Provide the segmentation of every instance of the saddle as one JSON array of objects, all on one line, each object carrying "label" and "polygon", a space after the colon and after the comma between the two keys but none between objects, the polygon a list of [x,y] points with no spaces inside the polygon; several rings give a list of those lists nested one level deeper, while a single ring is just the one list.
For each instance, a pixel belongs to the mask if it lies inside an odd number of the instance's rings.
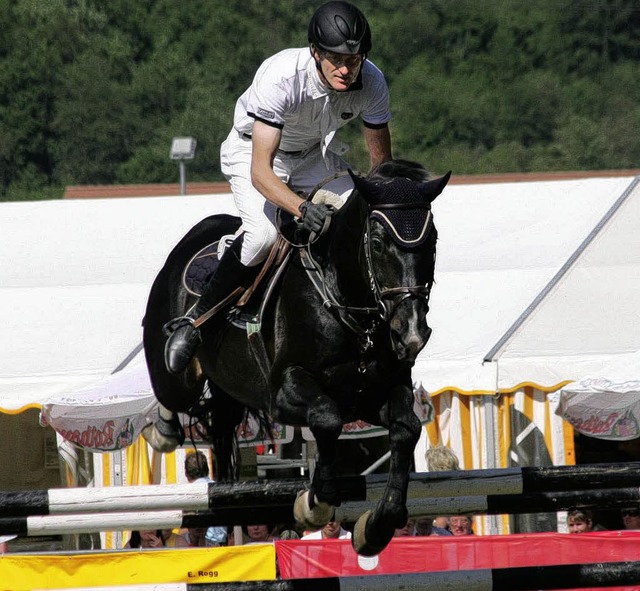
[{"label": "saddle", "polygon": [[[264,262],[254,282],[247,288],[243,290],[237,301],[233,302],[236,311],[243,310],[245,316],[249,315],[254,317],[265,304],[259,296],[264,295],[268,296],[272,291],[269,287],[274,279],[280,275],[278,271],[288,257],[291,247],[289,243],[283,236],[279,234],[267,258]],[[185,290],[193,296],[200,297],[210,277],[217,270],[221,254],[224,250],[233,240],[233,236],[226,236],[200,249],[187,263],[182,274],[182,284]]]}]

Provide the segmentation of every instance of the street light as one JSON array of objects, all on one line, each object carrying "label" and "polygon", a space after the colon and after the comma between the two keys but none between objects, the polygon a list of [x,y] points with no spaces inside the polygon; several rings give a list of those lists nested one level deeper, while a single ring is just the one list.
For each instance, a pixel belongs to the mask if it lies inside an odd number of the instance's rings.
[{"label": "street light", "polygon": [[186,166],[185,161],[194,159],[197,142],[195,138],[187,137],[177,137],[173,138],[170,153],[170,159],[179,161],[180,179],[180,187],[181,195],[186,195]]}]

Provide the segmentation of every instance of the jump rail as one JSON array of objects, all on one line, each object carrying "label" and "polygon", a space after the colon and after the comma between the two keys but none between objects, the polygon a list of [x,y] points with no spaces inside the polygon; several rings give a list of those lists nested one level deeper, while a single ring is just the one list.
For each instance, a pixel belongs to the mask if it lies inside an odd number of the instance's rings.
[{"label": "jump rail", "polygon": [[[0,517],[164,510],[203,511],[225,508],[291,506],[299,490],[309,485],[305,479],[286,479],[223,483],[198,483],[175,485],[132,486],[97,488],[77,488],[0,492]],[[408,495],[409,503],[416,499],[456,497],[500,497],[565,492],[640,487],[640,462],[570,466],[531,467],[500,469],[426,473],[411,474]],[[345,501],[374,503],[382,497],[386,483],[386,474],[338,478],[338,484]],[[507,503],[504,497],[494,503]],[[496,511],[488,506],[487,511]]]},{"label": "jump rail", "polygon": [[[13,534],[21,536],[60,535],[131,529],[206,527],[212,525],[247,525],[269,521],[286,523],[292,520],[292,505],[286,505],[235,507],[221,507],[196,513],[178,510],[165,510],[87,513],[20,516],[0,518],[0,534]],[[409,500],[407,505],[409,516],[473,514],[517,514],[561,511],[574,508],[591,509],[599,507],[620,508],[640,505],[640,488],[608,489],[551,493],[534,493],[522,495],[499,495],[414,499]],[[370,507],[364,502],[347,502],[336,508],[335,520],[343,522],[353,522]]]}]

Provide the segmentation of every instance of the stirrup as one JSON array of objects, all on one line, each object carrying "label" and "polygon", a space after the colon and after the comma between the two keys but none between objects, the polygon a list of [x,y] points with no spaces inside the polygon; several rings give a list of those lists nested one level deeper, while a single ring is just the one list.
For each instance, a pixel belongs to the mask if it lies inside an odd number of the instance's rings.
[{"label": "stirrup", "polygon": [[195,328],[194,319],[188,316],[182,316],[173,319],[163,325],[162,330],[163,334],[167,337],[169,337],[179,328],[183,326],[190,325]]}]

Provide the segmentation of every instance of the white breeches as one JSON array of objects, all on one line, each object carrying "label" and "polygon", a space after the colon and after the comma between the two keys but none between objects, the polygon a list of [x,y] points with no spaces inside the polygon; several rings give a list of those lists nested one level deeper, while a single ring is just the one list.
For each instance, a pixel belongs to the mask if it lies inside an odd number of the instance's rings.
[{"label": "white breeches", "polygon": [[[242,136],[234,128],[221,146],[221,170],[230,184],[236,205],[242,220],[242,225],[238,233],[244,232],[244,236],[240,261],[247,266],[254,266],[266,259],[276,239],[275,217],[276,207],[265,199],[262,194],[255,189],[251,181],[250,171],[252,154],[252,143],[250,139]],[[349,166],[347,162],[329,150],[323,160],[319,145],[302,154],[292,156],[277,152],[273,166],[275,174],[294,191],[310,192],[317,184],[336,172],[346,171]],[[333,181],[328,187],[332,191],[341,195],[354,188],[350,176],[344,176]]]}]

